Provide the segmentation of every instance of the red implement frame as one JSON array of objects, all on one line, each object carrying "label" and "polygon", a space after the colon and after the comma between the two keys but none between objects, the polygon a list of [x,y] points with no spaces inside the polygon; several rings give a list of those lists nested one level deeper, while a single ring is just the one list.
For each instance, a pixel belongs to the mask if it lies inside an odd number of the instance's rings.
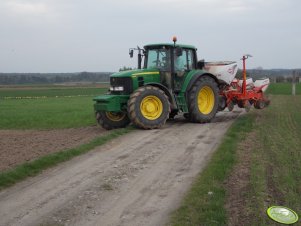
[{"label": "red implement frame", "polygon": [[233,109],[233,107],[236,103],[239,107],[247,109],[246,110],[248,112],[253,104],[256,109],[261,109],[268,105],[270,101],[266,99],[262,90],[266,85],[264,85],[260,87],[253,87],[255,86],[249,87],[247,86],[246,71],[246,65],[245,60],[252,56],[250,55],[244,55],[242,59],[243,61],[243,80],[242,85],[239,84],[239,80],[237,79],[233,80],[230,85],[223,90],[222,89],[221,95],[225,97],[226,99],[229,110]]}]

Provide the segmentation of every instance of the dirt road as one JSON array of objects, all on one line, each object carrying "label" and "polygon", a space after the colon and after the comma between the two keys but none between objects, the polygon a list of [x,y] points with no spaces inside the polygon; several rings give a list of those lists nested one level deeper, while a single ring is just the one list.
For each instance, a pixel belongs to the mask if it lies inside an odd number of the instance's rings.
[{"label": "dirt road", "polygon": [[161,130],[137,130],[96,149],[85,155],[76,158],[59,166],[46,171],[40,175],[20,183],[13,187],[0,192],[0,225],[102,225],[163,225],[168,219],[169,213],[176,209],[197,173],[203,168],[233,120],[239,115],[241,111],[236,111],[232,113],[226,112],[218,114],[214,122],[206,124],[192,124],[180,119],[168,124]]}]

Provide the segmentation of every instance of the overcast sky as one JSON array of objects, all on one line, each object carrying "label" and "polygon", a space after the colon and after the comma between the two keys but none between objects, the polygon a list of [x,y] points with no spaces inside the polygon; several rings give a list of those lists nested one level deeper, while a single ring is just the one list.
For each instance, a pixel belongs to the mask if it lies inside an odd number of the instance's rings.
[{"label": "overcast sky", "polygon": [[136,66],[137,62],[136,58],[130,59],[128,53],[128,48],[151,43],[164,42],[171,42],[172,36],[176,34],[179,43],[195,45],[198,49],[198,58],[208,61],[225,60],[239,60],[242,54],[249,53],[255,56],[247,61],[247,67],[252,68],[261,66],[266,69],[275,68],[301,68],[301,0],[296,0],[0,0],[0,72],[68,72],[91,71],[116,71],[123,66]]}]

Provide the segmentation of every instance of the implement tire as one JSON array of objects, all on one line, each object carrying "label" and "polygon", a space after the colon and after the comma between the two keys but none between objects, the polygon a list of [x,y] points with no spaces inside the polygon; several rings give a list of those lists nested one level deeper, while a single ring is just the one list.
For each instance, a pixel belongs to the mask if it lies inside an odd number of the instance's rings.
[{"label": "implement tire", "polygon": [[219,102],[219,97],[217,84],[213,78],[205,76],[197,80],[190,91],[188,95],[189,111],[190,115],[190,119],[192,122],[203,123],[210,122],[215,116],[218,110]]},{"label": "implement tire", "polygon": [[144,86],[146,87],[141,87],[131,94],[130,98],[128,101],[128,114],[130,119],[134,125],[140,128],[145,129],[156,129],[162,127],[165,123],[168,118],[171,111],[170,108],[170,104],[168,98],[164,92],[160,89],[156,87],[152,86]]},{"label": "implement tire", "polygon": [[113,129],[122,128],[126,127],[130,122],[130,120],[125,112],[108,112],[102,111],[96,113],[96,117],[98,124],[104,128],[104,129],[109,130]]},{"label": "implement tire", "polygon": [[262,100],[257,100],[254,105],[254,108],[259,109],[263,109],[266,105],[264,101]]}]

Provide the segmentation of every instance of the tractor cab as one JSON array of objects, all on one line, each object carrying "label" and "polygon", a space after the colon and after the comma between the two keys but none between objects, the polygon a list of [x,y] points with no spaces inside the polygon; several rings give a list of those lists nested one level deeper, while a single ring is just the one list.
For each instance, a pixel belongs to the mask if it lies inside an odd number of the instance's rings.
[{"label": "tractor cab", "polygon": [[[165,43],[160,44],[152,44],[144,46],[143,52],[139,47],[138,50],[138,68],[140,69],[143,61],[143,70],[158,70],[160,75],[160,83],[165,86],[169,89],[175,92],[179,92],[183,84],[185,77],[190,70],[195,70],[197,66],[197,59],[196,50],[195,46]],[[135,49],[130,49],[130,55],[133,56],[133,50]]]}]

